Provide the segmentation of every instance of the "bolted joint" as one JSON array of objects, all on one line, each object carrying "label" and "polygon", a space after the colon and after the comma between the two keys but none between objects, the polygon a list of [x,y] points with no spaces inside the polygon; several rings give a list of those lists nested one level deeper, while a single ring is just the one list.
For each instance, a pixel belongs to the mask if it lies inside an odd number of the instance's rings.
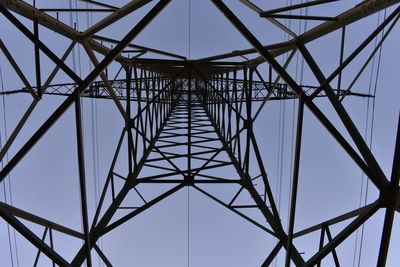
[{"label": "bolted joint", "polygon": [[193,186],[194,184],[194,176],[192,175],[185,175],[184,178],[184,184],[187,186]]},{"label": "bolted joint", "polygon": [[134,120],[131,118],[130,117],[128,122],[127,120],[125,124],[126,124],[126,129],[133,128],[134,126]]},{"label": "bolted joint", "polygon": [[380,203],[381,206],[387,208],[392,208],[400,212],[400,188],[399,186],[395,186],[388,184],[381,191],[379,199]]},{"label": "bolted joint", "polygon": [[245,120],[244,121],[244,128],[246,129],[250,129],[252,127],[253,121],[250,119],[251,120],[247,119]]},{"label": "bolted joint", "polygon": [[249,188],[253,187],[253,184],[250,178],[244,178],[246,179],[241,179],[241,184],[245,189],[249,189]]}]

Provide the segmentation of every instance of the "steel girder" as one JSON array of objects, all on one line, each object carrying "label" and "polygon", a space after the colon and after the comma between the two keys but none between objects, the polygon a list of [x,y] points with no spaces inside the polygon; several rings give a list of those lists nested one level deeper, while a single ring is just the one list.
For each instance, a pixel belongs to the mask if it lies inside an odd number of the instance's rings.
[{"label": "steel girder", "polygon": [[[400,124],[398,129],[391,176],[389,180],[341,102],[346,95],[370,96],[338,88],[334,90],[330,84],[358,55],[373,39],[391,24],[365,66],[376,52],[399,18],[400,7],[396,8],[364,41],[349,57],[343,60],[343,44],[341,65],[326,78],[305,44],[398,3],[394,0],[369,0],[298,36],[272,18],[267,18],[294,38],[288,41],[264,46],[254,35],[221,0],[211,0],[214,4],[254,48],[195,60],[188,60],[183,56],[130,43],[161,11],[171,0],[158,0],[146,15],[120,40],[94,35],[104,28],[153,1],[131,1],[83,32],[79,32],[46,13],[20,0],[0,1],[0,12],[35,45],[35,61],[36,87],[31,85],[13,58],[10,50],[0,41],[0,48],[25,86],[22,90],[12,91],[8,93],[29,92],[33,98],[32,103],[0,152],[2,160],[35,107],[46,94],[64,94],[67,98],[0,171],[0,182],[12,171],[71,105],[75,103],[77,149],[83,233],[68,228],[4,203],[0,203],[0,216],[54,262],[61,266],[80,266],[85,261],[91,267],[91,252],[93,248],[108,266],[112,264],[96,243],[103,236],[184,187],[190,186],[258,227],[276,239],[276,246],[267,256],[262,266],[268,266],[283,247],[286,251],[286,265],[307,266],[319,265],[325,256],[332,254],[336,267],[341,263],[336,248],[381,208],[386,211],[377,265],[385,266],[395,212],[400,210],[399,178]],[[372,203],[298,232],[294,232],[298,179],[300,162],[304,107],[308,108],[379,190],[381,196]],[[284,230],[253,126],[266,101],[294,98],[299,100],[289,227],[288,231]],[[90,223],[86,199],[86,185],[82,130],[80,97],[113,99],[124,121],[121,134],[94,218]],[[47,233],[53,230],[84,240],[84,244],[70,263],[57,253],[55,248],[44,241]],[[316,86],[300,86],[286,68],[298,49],[320,84]],[[65,62],[76,43],[81,44],[95,67],[83,80]],[[42,41],[38,30],[39,24],[73,41],[61,59]],[[318,230],[322,231],[319,250],[306,261],[294,244],[294,239]],[[331,103],[356,147],[352,146],[315,103],[316,96],[326,97]],[[240,188],[228,203],[202,188],[201,184],[237,184]],[[173,184],[171,188],[150,200],[144,198],[137,186],[141,184]],[[125,138],[127,139],[128,155],[128,175],[118,174],[114,168]],[[40,51],[57,65],[42,86]],[[114,62],[120,63],[127,77],[123,80],[109,80],[105,69]],[[143,202],[139,207],[125,207],[121,205],[129,192],[135,192]],[[203,172],[219,168],[230,168],[236,172],[237,178],[225,178]],[[256,68],[265,61],[277,74],[276,82],[264,77]],[[17,217],[46,227],[42,239],[35,235]],[[295,6],[264,12],[249,1],[243,0],[244,4],[263,16],[300,7]],[[74,83],[55,85],[52,81],[60,68]],[[335,237],[329,232],[332,225],[356,217]],[[261,223],[241,211],[257,208],[268,223]],[[215,61],[258,52],[260,57],[244,61]],[[33,34],[10,10],[34,22]],[[121,54],[128,47],[142,50],[136,58],[128,58]],[[169,60],[139,58],[147,52],[174,58]],[[163,170],[162,174],[141,177],[143,168]],[[234,204],[242,192],[249,193],[249,204]],[[279,64],[276,57],[292,50],[286,64]],[[126,215],[116,219],[116,212],[120,209],[132,210]],[[263,184],[263,193],[254,185],[257,179]],[[111,49],[98,41],[117,44]],[[116,179],[122,180],[123,186],[116,190]],[[254,113],[256,101],[264,101]],[[103,60],[98,60],[94,52],[104,55]],[[185,162],[184,166],[177,166],[176,159]],[[185,151],[180,153],[172,151],[183,147]],[[313,1],[315,5],[331,1]],[[111,194],[111,201],[106,203],[107,194]],[[256,168],[249,162],[255,158]],[[136,111],[131,106],[132,102],[136,103]],[[229,160],[218,158],[224,154]],[[101,83],[94,80],[101,76]],[[240,70],[242,78],[236,78]],[[125,108],[121,101],[126,101]]]}]

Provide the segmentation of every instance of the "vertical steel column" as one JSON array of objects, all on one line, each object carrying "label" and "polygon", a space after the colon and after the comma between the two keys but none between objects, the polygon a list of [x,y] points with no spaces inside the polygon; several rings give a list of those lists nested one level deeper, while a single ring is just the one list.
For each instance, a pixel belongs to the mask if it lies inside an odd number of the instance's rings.
[{"label": "vertical steel column", "polygon": [[[221,124],[221,111],[222,101],[218,101],[217,106],[217,120],[216,120],[219,131],[220,130],[222,129]],[[220,95],[221,95],[222,87],[222,80],[220,74],[219,74],[215,77],[217,77],[217,88],[216,86],[217,94]]]},{"label": "vertical steel column", "polygon": [[191,69],[189,65],[188,72],[188,104],[188,117],[187,119],[188,123],[187,128],[188,126],[187,132],[188,130],[188,138],[187,136],[188,144],[187,151],[188,155],[187,162],[187,169],[188,169],[186,178],[188,183],[191,184],[194,182],[194,177],[192,177],[191,167],[191,157],[192,157],[191,153],[191,149],[192,141],[191,137],[192,117],[191,119],[192,113],[192,90],[191,79],[192,81],[191,73]]},{"label": "vertical steel column", "polygon": [[[145,70],[143,70],[144,80],[145,93],[145,97],[146,103],[149,103],[149,83],[147,73],[149,73]],[[147,136],[148,127],[149,121],[149,108],[146,108],[145,111],[144,125],[144,129],[142,129],[143,135],[144,133],[143,137],[144,139],[146,135]]]},{"label": "vertical steel column", "polygon": [[[345,33],[346,28],[344,25],[342,28],[341,43],[340,52],[339,65],[340,67],[343,63],[344,50],[345,42],[345,38],[346,34]],[[339,97],[339,92],[341,89],[342,71],[343,70],[341,70],[338,75],[337,90],[337,94]]]},{"label": "vertical steel column", "polygon": [[[155,131],[157,128],[157,115],[158,101],[157,101],[153,104],[152,111],[152,124]],[[156,72],[152,72],[152,86],[151,90],[152,92],[152,96],[153,98],[156,94],[156,83],[157,85],[156,78],[157,77],[155,73]]]},{"label": "vertical steel column", "polygon": [[[239,131],[240,133],[240,118],[238,112],[235,112],[236,116],[235,115],[236,123],[236,136],[234,144],[234,148],[233,150],[234,152],[236,148],[237,150],[237,158],[240,166],[242,164],[241,155],[241,151],[240,136]],[[237,84],[237,73],[238,72],[234,71],[233,76],[233,89],[235,100],[235,109],[238,110],[239,110],[239,103],[238,105],[239,100]],[[242,101],[240,104],[240,108],[242,105]]]},{"label": "vertical steel column", "polygon": [[387,206],[386,210],[384,222],[378,259],[377,266],[385,266],[390,242],[393,223],[395,210],[395,205],[399,202],[398,198],[400,197],[399,191],[400,171],[400,114],[399,116],[396,141],[393,161],[391,179],[389,188],[393,190],[385,190],[380,194],[385,194],[387,195],[382,197],[387,198],[393,198],[394,200],[391,206]]},{"label": "vertical steel column", "polygon": [[[41,83],[41,74],[40,55],[40,51],[37,43],[34,44],[35,64],[36,79],[37,89],[37,94],[39,98],[40,100],[42,96]],[[38,23],[37,19],[35,19],[33,25],[34,31],[34,35],[37,40],[39,40],[39,34]]]},{"label": "vertical steel column", "polygon": [[302,98],[300,95],[298,108],[297,121],[296,139],[294,159],[293,177],[291,195],[291,200],[289,220],[288,234],[288,238],[286,246],[286,252],[287,250],[286,257],[285,266],[288,267],[290,266],[291,247],[292,247],[295,216],[297,197],[298,180],[300,164],[301,147],[302,135],[303,119],[304,103]]},{"label": "vertical steel column", "polygon": [[125,125],[128,135],[127,133],[128,143],[128,170],[129,174],[131,174],[133,170],[132,162],[133,156],[135,159],[135,167],[136,165],[136,157],[134,157],[135,153],[134,154],[133,139],[131,128],[132,130],[131,111],[131,80],[132,70],[129,66],[125,68],[126,76],[126,113],[128,117],[128,121],[125,121]]},{"label": "vertical steel column", "polygon": [[250,151],[250,143],[252,127],[252,122],[251,109],[252,105],[251,94],[251,88],[253,72],[251,68],[249,71],[249,76],[247,76],[247,69],[244,69],[243,73],[244,77],[243,82],[243,90],[246,97],[246,115],[247,115],[245,123],[244,121],[244,126],[246,130],[246,145],[244,158],[243,163],[243,167],[245,171],[246,174],[250,177],[249,171]]},{"label": "vertical steel column", "polygon": [[[231,106],[233,101],[233,94],[231,95],[230,85],[230,81],[229,79],[230,75],[229,72],[226,72],[226,96],[225,96],[228,100]],[[228,116],[227,135],[227,139],[230,140],[232,139],[232,109],[228,107]],[[228,146],[232,151],[232,143],[230,142]]]},{"label": "vertical steel column", "polygon": [[[223,135],[226,141],[227,136],[226,133],[225,117],[226,102],[223,102],[222,107],[222,115],[221,119],[222,121],[221,128]],[[229,98],[226,98],[226,82],[227,82],[224,78],[224,73],[221,73],[221,94],[229,103]]]},{"label": "vertical steel column", "polygon": [[[52,228],[49,228],[49,233],[50,245],[51,249],[55,250],[54,249],[53,233]],[[55,265],[55,262],[53,259],[52,264],[53,265],[51,266],[56,267]]]},{"label": "vertical steel column", "polygon": [[84,148],[82,130],[81,105],[80,98],[77,94],[75,102],[75,111],[77,143],[78,162],[79,168],[79,176],[81,203],[81,208],[83,224],[85,238],[87,263],[88,267],[92,266],[90,251],[91,249],[91,243],[89,230],[88,219],[88,215],[86,193],[85,167],[84,160]]},{"label": "vertical steel column", "polygon": [[[322,226],[321,229],[320,237],[319,250],[321,250],[322,249],[324,245],[325,233],[325,226]],[[317,265],[317,267],[321,267],[321,263],[322,259],[320,259]]]}]

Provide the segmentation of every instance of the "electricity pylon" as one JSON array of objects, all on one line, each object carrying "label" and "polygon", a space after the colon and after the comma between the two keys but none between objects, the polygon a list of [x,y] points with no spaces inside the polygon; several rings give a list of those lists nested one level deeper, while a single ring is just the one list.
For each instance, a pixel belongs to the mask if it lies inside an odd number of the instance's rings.
[{"label": "electricity pylon", "polygon": [[[366,97],[370,95],[339,88],[332,88],[331,83],[381,32],[385,32],[366,64],[370,61],[398,20],[400,12],[399,1],[367,0],[345,12],[334,17],[283,15],[277,13],[315,5],[322,5],[330,1],[313,1],[264,12],[249,1],[240,1],[270,21],[293,38],[286,42],[264,46],[222,0],[210,0],[251,45],[250,49],[193,60],[177,55],[154,49],[131,44],[135,38],[172,0],[157,0],[148,13],[119,41],[95,34],[151,1],[147,0],[132,1],[120,8],[95,2],[112,13],[82,33],[67,25],[45,12],[62,12],[62,9],[40,9],[18,0],[11,1],[1,0],[0,7],[1,14],[35,45],[35,62],[36,86],[31,86],[7,47],[1,42],[1,50],[25,86],[19,90],[9,90],[2,94],[28,93],[33,97],[32,103],[2,148],[0,155],[3,159],[35,107],[47,95],[61,95],[67,97],[29,139],[4,166],[0,173],[0,181],[4,180],[33,147],[72,105],[75,111],[77,155],[83,228],[80,232],[4,203],[0,204],[0,216],[30,242],[55,263],[61,266],[80,266],[85,262],[92,266],[91,256],[93,249],[107,266],[113,266],[98,244],[99,239],[184,187],[189,186],[242,217],[274,238],[275,246],[260,264],[268,267],[280,252],[285,251],[285,265],[308,266],[318,265],[328,255],[332,255],[335,264],[340,267],[340,256],[336,248],[381,208],[386,212],[377,262],[377,266],[385,266],[395,211],[399,211],[399,172],[400,132],[398,131],[391,176],[389,180],[342,103],[343,98],[352,95]],[[303,126],[304,106],[313,114],[380,192],[379,198],[369,204],[298,232],[294,231]],[[285,230],[262,155],[262,148],[257,141],[254,124],[267,101],[296,99],[298,103],[289,222]],[[81,97],[109,99],[114,102],[124,121],[118,143],[93,218],[89,216],[87,203]],[[341,63],[327,78],[305,44],[338,30],[342,30]],[[345,26],[392,6],[396,7],[346,59],[343,55]],[[83,244],[70,263],[52,244],[45,242],[46,233],[56,231],[83,240]],[[300,54],[319,83],[316,87],[300,85],[286,69],[296,53]],[[83,47],[95,68],[84,78],[79,77],[65,62],[77,42]],[[57,56],[39,37],[39,24],[73,41],[62,57]],[[321,231],[319,251],[305,259],[293,240],[316,231]],[[276,20],[281,18],[292,19],[323,20],[327,21],[299,35]],[[351,143],[315,103],[316,97],[324,97],[329,101],[348,133]],[[203,184],[236,185],[238,189],[228,202],[206,190]],[[41,82],[40,52],[46,55],[56,66],[45,83]],[[169,185],[169,189],[149,199],[140,192],[142,184]],[[125,74],[124,79],[109,79],[106,71],[110,64],[121,64],[120,72]],[[43,237],[36,236],[19,218],[45,227]],[[53,84],[52,80],[60,69],[71,79],[73,83]],[[334,225],[350,219],[353,220],[334,237],[329,229]],[[123,157],[127,163],[127,174],[119,174],[115,163]],[[12,12],[16,13],[32,21],[34,26],[32,33]],[[263,217],[263,223],[245,212],[250,209],[257,209]],[[229,60],[235,57],[258,53],[258,57],[241,61]],[[144,53],[153,53],[174,59],[141,58]],[[268,63],[271,72],[266,75],[256,68],[263,63]],[[131,58],[123,55],[129,49],[138,49],[137,55]],[[284,64],[277,63],[276,57],[288,53]],[[132,204],[126,201],[132,193],[140,200]],[[247,196],[247,203],[237,201],[242,194]],[[95,53],[105,55],[100,61]],[[117,213],[121,210],[128,211],[123,216]],[[127,155],[121,152],[124,145],[127,149]],[[112,43],[113,47],[106,46],[101,42]],[[221,170],[230,175],[222,177]],[[79,12],[72,9],[63,11]]]}]

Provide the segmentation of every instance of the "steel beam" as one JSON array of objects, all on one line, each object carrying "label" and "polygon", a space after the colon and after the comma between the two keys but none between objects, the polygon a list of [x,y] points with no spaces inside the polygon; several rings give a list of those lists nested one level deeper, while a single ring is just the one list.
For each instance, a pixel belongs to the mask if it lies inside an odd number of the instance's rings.
[{"label": "steel beam", "polygon": [[280,250],[283,246],[283,242],[281,241],[279,241],[274,248],[270,253],[264,262],[263,261],[262,267],[267,267],[271,266],[272,263],[275,258],[278,254]]},{"label": "steel beam", "polygon": [[382,233],[380,248],[378,257],[377,266],[386,266],[387,255],[388,253],[391,236],[396,205],[400,204],[400,194],[395,192],[399,192],[400,172],[400,115],[399,113],[398,121],[397,134],[394,152],[390,185],[393,189],[393,191],[391,190],[381,192],[381,194],[394,194],[390,196],[382,196],[385,198],[394,199],[392,205],[386,208],[384,223]]},{"label": "steel beam", "polygon": [[109,261],[105,255],[101,250],[96,244],[94,244],[94,248],[102,260],[106,265],[108,267],[113,267],[113,266],[110,261]]},{"label": "steel beam", "polygon": [[[109,80],[104,71],[100,73],[100,76],[105,86],[105,87],[108,91],[119,111],[126,122],[130,122],[130,119],[121,103],[110,84]],[[83,46],[92,63],[94,67],[96,67],[100,64],[97,58],[93,52],[92,49],[87,41],[83,41]]]},{"label": "steel beam", "polygon": [[92,0],[79,0],[85,2],[99,6],[111,9],[117,10],[119,9],[118,7],[106,4],[96,1]]},{"label": "steel beam", "polygon": [[1,39],[0,40],[0,48],[3,52],[3,53],[13,68],[20,79],[31,94],[34,99],[37,100],[39,99],[35,92],[33,90],[31,86],[27,80],[25,76],[22,72],[18,65],[13,58],[11,54]]},{"label": "steel beam", "polygon": [[[321,84],[317,90],[310,96],[312,98],[319,94],[320,91],[325,90],[329,87],[329,83],[338,75],[343,71],[343,69],[349,65],[367,46],[371,41],[375,39],[380,32],[393,20],[392,26],[394,26],[400,17],[399,13],[400,11],[400,6],[395,11],[390,14],[368,37],[347,57],[345,61],[341,63],[339,67],[327,78],[325,78],[323,82],[320,82]],[[305,47],[301,39],[299,39],[298,42],[302,47]]]},{"label": "steel beam", "polygon": [[0,216],[17,231],[47,256],[52,260],[62,267],[67,266],[72,266],[63,258],[44,242],[32,232],[23,224],[8,212],[4,207],[0,206]]},{"label": "steel beam", "polygon": [[[9,148],[14,141],[16,137],[17,137],[20,131],[38,103],[38,99],[34,99],[22,117],[2,148],[0,152],[0,162],[6,154]],[[42,94],[44,93],[58,72],[60,68],[58,64],[53,70],[49,76],[45,83],[42,87]],[[69,46],[61,59],[64,62],[72,50],[76,42],[72,42],[70,46]]]},{"label": "steel beam", "polygon": [[335,21],[338,19],[334,17],[318,16],[312,16],[294,15],[276,14],[264,14],[266,15],[262,15],[262,17],[270,18],[289,19],[305,20],[330,21]]},{"label": "steel beam", "polygon": [[[126,181],[124,185],[118,194],[114,198],[113,196],[113,201],[97,224],[93,226],[91,232],[92,242],[94,242],[98,239],[105,229],[110,229],[112,228],[107,228],[109,223],[113,216],[120,206],[122,202],[125,198],[129,191],[138,184],[137,178],[146,161],[154,146],[165,125],[170,114],[167,114],[166,120],[161,123],[156,133],[152,139],[148,144],[147,149],[144,141],[143,144],[145,150],[140,161],[138,162],[137,166],[132,173],[128,176]],[[73,265],[80,265],[85,259],[85,245],[79,251],[72,262]],[[106,187],[103,191],[103,195],[105,195]],[[109,180],[106,181],[109,183]]]},{"label": "steel beam", "polygon": [[91,244],[90,238],[88,218],[87,198],[86,181],[85,167],[84,152],[83,133],[82,120],[81,107],[80,96],[77,94],[75,102],[75,119],[76,125],[77,147],[77,153],[79,173],[80,196],[81,204],[82,221],[85,238],[86,249],[87,257],[87,266],[90,267],[92,266],[92,263],[90,249],[91,249],[90,242]]},{"label": "steel beam", "polygon": [[[36,143],[58,119],[71,105],[75,100],[76,95],[80,95],[93,81],[117,56],[150,22],[171,0],[160,0],[143,18],[121,41],[95,68],[80,84],[73,94],[68,97],[33,135],[29,140],[16,154],[2,170],[0,173],[0,183],[6,176],[18,163]],[[4,14],[6,14],[9,19],[15,20],[15,18],[0,4],[0,11]],[[64,63],[60,62],[63,66]]]},{"label": "steel beam", "polygon": [[321,249],[304,264],[304,267],[309,267],[314,266],[326,256],[330,253],[341,243],[356,230],[367,220],[379,209],[379,203],[376,201],[367,209],[353,221],[336,236]]},{"label": "steel beam", "polygon": [[312,226],[298,232],[294,233],[294,238],[296,238],[310,233],[318,230],[324,227],[326,227],[352,218],[360,215],[373,206],[373,203],[357,209],[356,209],[346,213],[333,218],[318,224]]},{"label": "steel beam", "polygon": [[[39,260],[40,254],[41,254],[41,250],[38,249],[38,251],[36,255],[35,261],[34,262],[33,267],[36,267]],[[41,241],[42,240],[44,242],[48,229],[48,227],[45,228]]]},{"label": "steel beam", "polygon": [[[329,21],[317,26],[298,36],[286,42],[279,43],[263,46],[267,51],[268,49],[272,56],[276,57],[292,50],[296,47],[296,38],[301,39],[306,44],[324,36],[345,26],[353,23],[400,2],[400,0],[392,0],[388,1],[384,0],[367,0],[337,16],[337,21]],[[257,49],[253,48],[235,51],[228,53],[213,56],[196,60],[195,62],[200,62],[216,60],[257,53]],[[254,59],[246,61],[246,66],[251,68],[259,65],[266,61],[266,60],[262,55]]]},{"label": "steel beam", "polygon": [[272,231],[261,224],[252,219],[246,215],[240,212],[235,209],[231,208],[232,207],[209,193],[199,187],[195,185],[192,187],[194,188],[206,196],[223,206],[229,209],[243,218],[271,235],[276,237],[276,236],[275,232]]},{"label": "steel beam", "polygon": [[[293,79],[272,56],[243,24],[221,0],[212,0],[224,14],[238,30],[255,48],[277,73],[281,76],[297,95],[302,97],[307,106],[341,145],[359,166],[369,177],[373,177],[373,173],[369,166],[367,166],[357,153],[339,132],[318,108],[304,93],[298,85]],[[381,182],[382,178],[378,178],[374,181]],[[382,186],[378,183],[378,188]]]},{"label": "steel beam", "polygon": [[153,1],[154,0],[135,0],[129,2],[124,6],[120,8],[113,13],[98,22],[82,33],[78,38],[85,39],[98,32],[115,22],[122,18],[138,9],[147,4]]},{"label": "steel beam", "polygon": [[[287,241],[287,236],[283,229],[281,224],[279,218],[276,218],[266,205],[258,193],[255,189],[250,178],[236,158],[230,150],[226,146],[225,150],[227,153],[237,172],[241,178],[243,185],[250,194],[256,204],[261,212],[268,222],[277,236],[280,240],[286,243]],[[294,247],[292,247],[293,254],[292,255],[292,259],[296,264],[300,265],[304,263],[304,261],[300,255]],[[223,144],[225,143],[224,139],[211,115],[209,115],[211,121],[215,130]],[[213,0],[214,2],[218,0]]]},{"label": "steel beam", "polygon": [[[333,252],[332,253],[335,264],[336,267],[340,267],[339,259],[335,249],[331,251]],[[332,236],[330,231],[329,226],[325,226],[325,231],[329,242],[333,241],[332,240]]]},{"label": "steel beam", "polygon": [[84,235],[83,234],[79,232],[61,225],[52,221],[43,218],[28,212],[12,206],[2,202],[0,202],[0,208],[4,209],[5,210],[12,215],[31,222],[45,227],[49,227],[55,230],[70,236],[75,237],[80,239],[84,239]]},{"label": "steel beam", "polygon": [[[382,189],[388,182],[385,175],[379,165],[359,131],[349,115],[346,110],[338,99],[336,95],[334,95],[332,87],[328,83],[324,89],[331,103],[355,144],[362,155],[365,161],[372,172],[372,176],[368,176],[378,189]],[[305,60],[311,69],[311,70],[321,85],[326,79],[321,70],[303,43],[299,40],[298,45],[299,51],[301,52]],[[397,10],[400,11],[400,6]]]},{"label": "steel beam", "polygon": [[96,231],[95,236],[96,239],[104,235],[117,227],[131,219],[139,214],[144,211],[153,206],[162,200],[166,198],[176,192],[180,189],[184,187],[184,185],[181,180],[179,185],[176,186],[164,193],[150,201],[149,201],[142,206],[138,208],[121,218],[114,222],[110,224],[102,230]]},{"label": "steel beam", "polygon": [[293,173],[291,195],[291,199],[289,219],[288,236],[288,241],[286,247],[286,259],[285,266],[290,267],[290,256],[293,239],[293,235],[295,219],[296,207],[297,198],[298,180],[300,165],[301,145],[302,137],[303,119],[304,103],[301,97],[299,101],[297,121],[296,140],[294,156]]},{"label": "steel beam", "polygon": [[[294,37],[298,36],[290,29],[278,21],[273,18],[265,18],[269,21],[276,26],[289,35],[293,37]],[[258,14],[260,15],[264,12],[261,9],[252,2],[248,0],[238,0],[248,7]]]},{"label": "steel beam", "polygon": [[[369,64],[369,63],[374,57],[377,51],[381,49],[383,43],[389,35],[393,29],[397,22],[399,18],[399,14],[394,21],[392,23],[380,40],[376,45],[374,49],[357,74],[353,80],[350,84],[346,91],[349,92],[351,92],[351,90],[354,85],[358,79],[364,71]],[[344,101],[343,100],[346,95],[345,93],[340,99],[340,101]],[[343,64],[343,63],[344,62],[340,63]]]},{"label": "steel beam", "polygon": [[10,11],[5,8],[0,1],[0,12],[15,26],[29,39],[42,50],[43,53],[48,57],[58,66],[72,79],[77,83],[80,84],[82,81],[78,75],[72,70],[49,49],[44,43],[40,41],[36,35],[35,35],[22,24],[15,16],[10,13]]},{"label": "steel beam", "polygon": [[260,16],[268,15],[283,12],[298,9],[307,7],[319,5],[327,3],[339,1],[337,0],[313,0],[315,1],[311,1],[293,5],[291,5],[284,7],[274,9],[262,12],[261,14],[260,12]]}]

